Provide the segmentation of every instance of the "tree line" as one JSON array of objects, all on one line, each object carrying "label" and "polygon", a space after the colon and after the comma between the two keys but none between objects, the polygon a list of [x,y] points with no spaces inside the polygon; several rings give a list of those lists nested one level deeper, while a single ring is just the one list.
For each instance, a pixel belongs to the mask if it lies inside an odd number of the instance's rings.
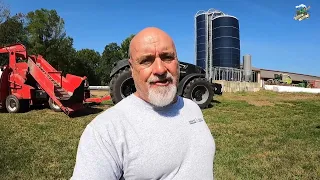
[{"label": "tree line", "polygon": [[[89,81],[90,85],[107,85],[110,80],[109,74],[110,74],[112,64],[117,61],[128,57],[129,44],[134,35],[133,33],[119,44],[112,42],[106,45],[103,52],[101,54],[93,49],[87,48],[76,50],[73,46],[73,37],[68,36],[64,27],[65,26],[64,19],[60,17],[56,10],[43,8],[32,11],[25,14],[19,13],[12,15],[11,16],[10,9],[5,6],[3,2],[0,2],[0,46],[4,46],[17,43],[21,43],[26,46],[28,54],[40,54],[56,69],[63,72],[63,74],[72,74],[80,76],[87,76]],[[0,58],[0,66],[8,64],[8,57],[6,54],[2,54]]]}]

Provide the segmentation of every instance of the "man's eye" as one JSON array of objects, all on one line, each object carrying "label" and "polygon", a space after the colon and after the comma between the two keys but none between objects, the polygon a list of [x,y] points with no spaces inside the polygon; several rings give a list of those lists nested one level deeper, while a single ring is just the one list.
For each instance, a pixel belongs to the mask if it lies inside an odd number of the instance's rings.
[{"label": "man's eye", "polygon": [[139,63],[143,65],[148,65],[152,63],[152,61],[147,59],[145,60],[143,60]]},{"label": "man's eye", "polygon": [[166,61],[170,61],[174,60],[174,56],[168,55],[165,56],[161,58],[163,59],[161,60]]}]

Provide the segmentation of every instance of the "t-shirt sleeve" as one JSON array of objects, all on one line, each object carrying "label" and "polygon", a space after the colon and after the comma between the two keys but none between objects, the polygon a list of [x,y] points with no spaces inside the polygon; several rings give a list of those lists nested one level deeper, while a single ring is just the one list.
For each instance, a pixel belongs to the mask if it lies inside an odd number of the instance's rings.
[{"label": "t-shirt sleeve", "polygon": [[119,160],[117,157],[116,148],[112,145],[112,141],[106,137],[102,137],[94,128],[90,123],[85,129],[80,139],[79,143],[76,157],[76,161],[73,173],[71,180],[83,180],[92,179],[99,180],[97,179],[119,180],[122,174],[122,170],[121,169]]}]

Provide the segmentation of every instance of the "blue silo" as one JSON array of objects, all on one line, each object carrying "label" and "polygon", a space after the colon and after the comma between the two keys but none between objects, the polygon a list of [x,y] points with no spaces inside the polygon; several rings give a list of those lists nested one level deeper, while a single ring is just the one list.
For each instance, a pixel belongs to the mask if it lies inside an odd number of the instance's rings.
[{"label": "blue silo", "polygon": [[237,18],[233,16],[227,15],[222,15],[220,16],[213,16],[212,21],[212,65],[221,67],[240,68],[240,43],[239,22]]},{"label": "blue silo", "polygon": [[195,59],[195,64],[203,68],[204,69],[206,69],[206,63],[208,56],[208,16],[207,12],[203,11],[200,11],[196,13],[195,18]]}]

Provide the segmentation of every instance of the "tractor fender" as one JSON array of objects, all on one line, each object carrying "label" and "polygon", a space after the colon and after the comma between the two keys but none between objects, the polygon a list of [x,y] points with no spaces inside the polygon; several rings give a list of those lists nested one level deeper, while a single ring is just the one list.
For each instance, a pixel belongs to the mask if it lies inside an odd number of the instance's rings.
[{"label": "tractor fender", "polygon": [[197,73],[191,73],[193,74],[189,74],[186,76],[179,82],[178,87],[178,95],[180,96],[184,95],[183,94],[184,89],[188,82],[190,82],[193,78],[197,78],[200,77],[205,78],[205,74]]},{"label": "tractor fender", "polygon": [[124,59],[120,60],[114,63],[112,67],[111,74],[110,72],[110,77],[111,77],[115,74],[120,70],[128,66],[129,66],[129,64],[128,59]]},{"label": "tractor fender", "polygon": [[22,95],[18,93],[11,93],[11,95],[13,95],[17,97],[17,99],[20,99],[18,100],[23,99]]}]

